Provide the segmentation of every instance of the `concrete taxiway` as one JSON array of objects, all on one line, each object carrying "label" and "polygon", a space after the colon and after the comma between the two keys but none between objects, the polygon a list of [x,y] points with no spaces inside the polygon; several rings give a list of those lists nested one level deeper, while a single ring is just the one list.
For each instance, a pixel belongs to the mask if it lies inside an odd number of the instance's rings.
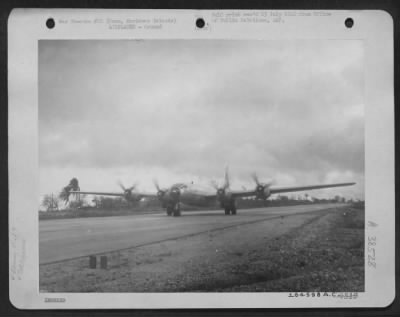
[{"label": "concrete taxiway", "polygon": [[141,214],[128,216],[79,218],[69,219],[47,220],[39,222],[39,256],[40,264],[44,264],[99,253],[140,246],[223,228],[261,221],[281,216],[286,216],[344,206],[346,204],[322,204],[318,205],[307,205],[250,209],[238,210],[238,214],[234,216],[227,216],[220,210],[211,211],[183,212],[182,217],[169,217],[164,213]]}]

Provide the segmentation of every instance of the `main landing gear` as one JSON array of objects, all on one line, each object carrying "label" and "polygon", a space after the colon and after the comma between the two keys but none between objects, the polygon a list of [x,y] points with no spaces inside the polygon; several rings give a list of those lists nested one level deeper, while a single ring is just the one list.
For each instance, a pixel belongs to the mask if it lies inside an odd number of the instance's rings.
[{"label": "main landing gear", "polygon": [[168,205],[166,209],[167,211],[167,216],[171,216],[177,217],[181,216],[181,210],[180,205],[178,202],[175,206],[171,205]]},{"label": "main landing gear", "polygon": [[171,216],[173,212],[173,208],[171,206],[167,206],[166,208],[167,216]]}]

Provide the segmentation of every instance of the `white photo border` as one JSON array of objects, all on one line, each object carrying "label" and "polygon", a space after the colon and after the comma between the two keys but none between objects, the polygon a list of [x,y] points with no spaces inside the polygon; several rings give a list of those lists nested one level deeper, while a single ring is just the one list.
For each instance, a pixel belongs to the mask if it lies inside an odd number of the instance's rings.
[{"label": "white photo border", "polygon": [[[9,268],[10,302],[19,309],[149,308],[153,309],[172,308],[243,308],[386,307],[395,299],[395,219],[394,128],[393,19],[387,12],[376,10],[367,11],[313,10],[274,10],[274,12],[292,12],[285,19],[285,23],[221,23],[214,20],[215,15],[230,12],[246,12],[246,10],[113,10],[91,9],[13,9],[8,20],[9,128]],[[261,40],[284,39],[322,39],[363,40],[365,49],[365,195],[366,199],[365,234],[365,292],[359,293],[357,299],[348,299],[341,297],[289,297],[287,293],[217,293],[168,293],[39,293],[38,215],[36,211],[38,192],[38,41],[52,39],[104,39],[110,40],[125,39],[247,39]],[[115,18],[141,18],[145,17],[174,21],[162,23],[162,29],[110,29],[108,23],[58,23],[62,20],[89,20]],[[376,269],[368,265],[368,242],[372,239],[376,240]],[[355,20],[355,27],[351,29],[345,27],[344,22],[349,16]],[[203,29],[196,28],[195,22],[200,16],[207,23]],[[52,29],[46,28],[46,20],[51,17],[56,21],[56,27]],[[376,94],[377,87],[386,94]],[[378,226],[367,226],[371,221]],[[271,12],[266,9],[257,12]]]}]

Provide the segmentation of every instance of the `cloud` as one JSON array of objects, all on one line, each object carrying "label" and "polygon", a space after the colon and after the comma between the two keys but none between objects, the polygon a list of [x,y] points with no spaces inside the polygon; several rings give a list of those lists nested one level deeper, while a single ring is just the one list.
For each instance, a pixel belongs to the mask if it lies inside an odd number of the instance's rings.
[{"label": "cloud", "polygon": [[[53,178],[57,170],[76,170],[85,175],[101,169],[110,173],[109,180],[121,171],[136,170],[136,175],[151,179],[146,173],[152,172],[164,175],[166,179],[193,178],[210,179],[222,174],[223,165],[229,164],[238,182],[249,183],[249,173],[257,171],[266,177],[274,177],[286,182],[325,181],[328,175],[340,175],[346,178],[362,179],[364,170],[363,51],[362,41],[307,40],[301,41],[251,41],[179,40],[172,41],[151,40],[147,41],[39,41],[39,158],[41,170],[50,171]],[[363,195],[363,189],[359,189],[359,195]],[[58,178],[65,177],[60,171]]]}]

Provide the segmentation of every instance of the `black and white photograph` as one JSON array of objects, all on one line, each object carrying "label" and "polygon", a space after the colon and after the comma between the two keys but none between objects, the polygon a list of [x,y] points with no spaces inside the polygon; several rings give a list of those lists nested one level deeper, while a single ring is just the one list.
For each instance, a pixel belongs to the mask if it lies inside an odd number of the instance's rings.
[{"label": "black and white photograph", "polygon": [[298,41],[180,40],[97,41],[93,40],[44,40],[39,42],[39,157],[40,185],[39,230],[40,290],[48,292],[283,292],[308,291],[362,292],[364,288],[364,145],[363,41],[320,40]]},{"label": "black and white photograph", "polygon": [[382,307],[389,304],[394,294],[394,208],[393,95],[391,25],[387,15],[381,12],[323,11],[134,11],[31,10],[15,12],[9,24],[11,30],[21,25],[31,25],[31,37],[16,33],[10,37],[10,113],[9,117],[10,167],[10,299],[17,308],[163,308]]}]

